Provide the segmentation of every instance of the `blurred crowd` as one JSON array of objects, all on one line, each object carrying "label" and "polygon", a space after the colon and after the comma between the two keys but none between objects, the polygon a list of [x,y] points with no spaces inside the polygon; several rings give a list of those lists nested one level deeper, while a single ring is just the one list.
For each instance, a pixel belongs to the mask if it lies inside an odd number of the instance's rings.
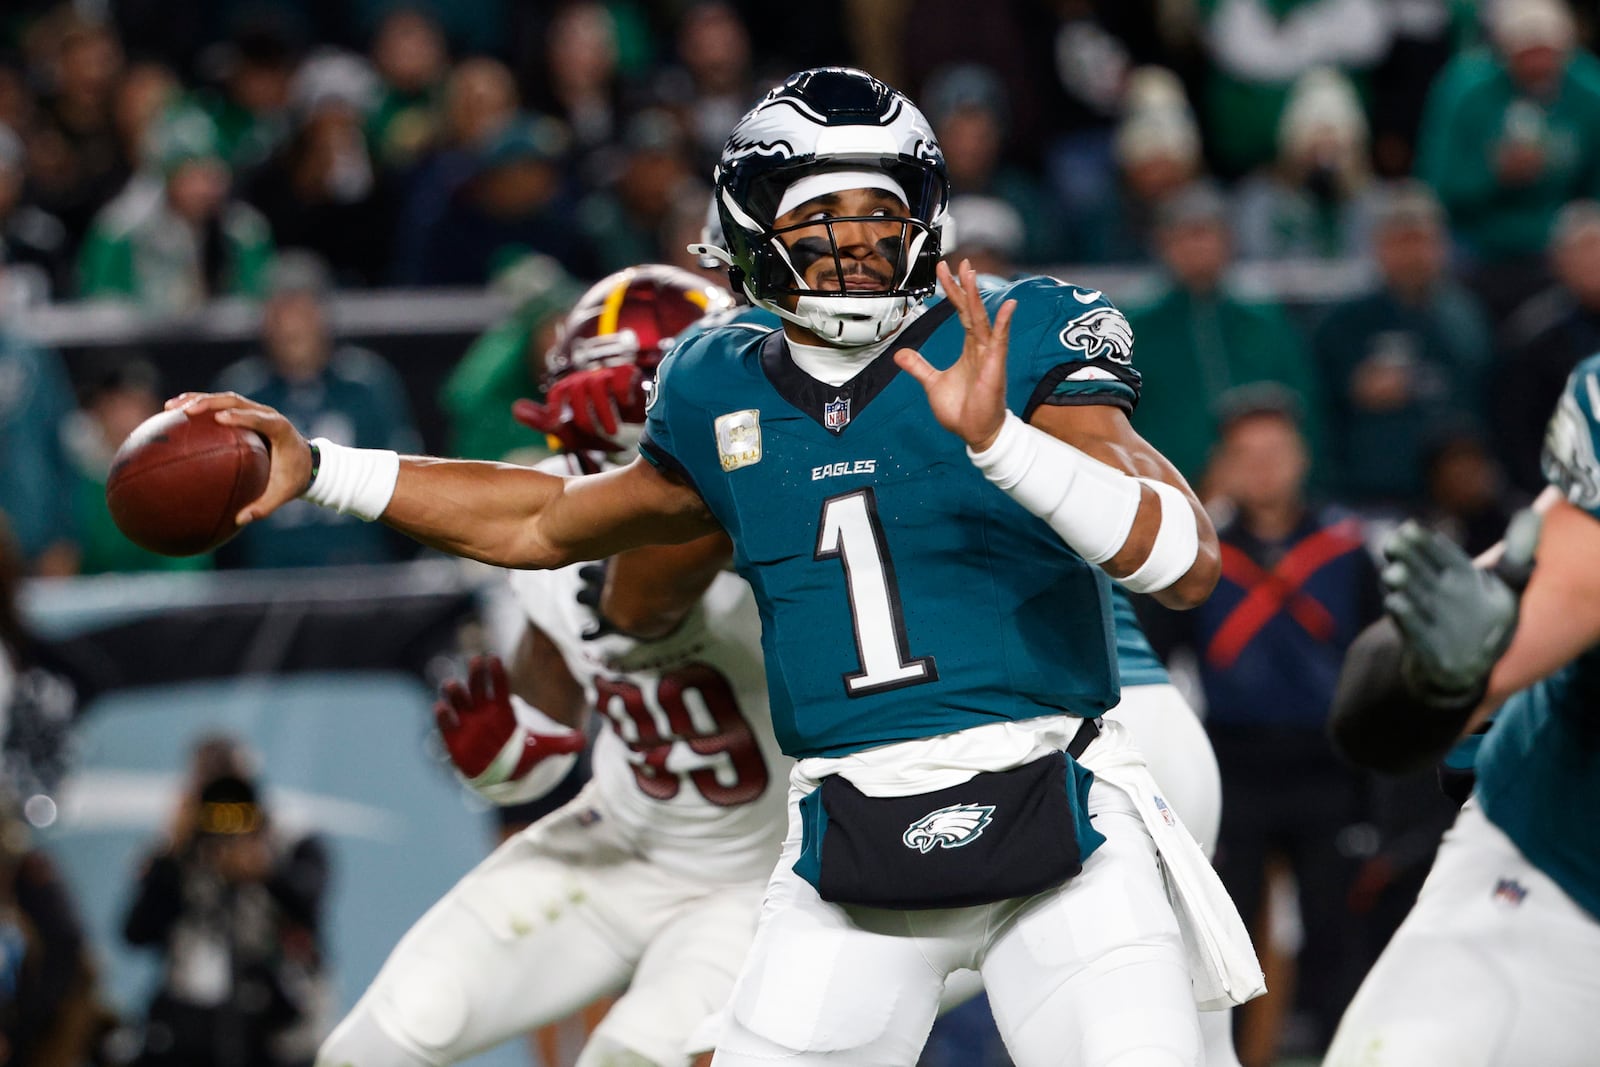
[{"label": "blurred crowd", "polygon": [[[950,251],[992,274],[1124,272],[1141,283],[1110,295],[1129,315],[1145,387],[1133,424],[1197,486],[1256,569],[1229,576],[1242,594],[1266,582],[1271,619],[1298,617],[1302,594],[1345,606],[1293,661],[1322,667],[1263,682],[1218,649],[1201,616],[1170,633],[1152,620],[1161,650],[1196,656],[1234,814],[1240,789],[1279,792],[1256,748],[1302,745],[1319,802],[1295,806],[1299,837],[1264,822],[1234,828],[1239,893],[1258,887],[1269,855],[1283,857],[1320,896],[1301,901],[1306,949],[1349,957],[1317,970],[1309,1008],[1323,1029],[1406,906],[1448,816],[1405,783],[1373,804],[1370,785],[1333,766],[1319,731],[1339,659],[1355,626],[1376,611],[1374,574],[1355,563],[1326,595],[1269,576],[1300,542],[1325,535],[1368,542],[1400,516],[1422,516],[1476,553],[1497,539],[1511,511],[1539,489],[1538,443],[1568,370],[1600,347],[1600,61],[1593,53],[1598,5],[1581,0],[999,0],[977,14],[966,0],[819,0],[799,6],[736,0],[321,0],[10,0],[0,12],[0,518],[27,574],[48,576],[194,567],[302,567],[403,559],[415,550],[382,529],[304,504],[284,508],[210,557],[175,560],[137,550],[112,525],[102,492],[112,453],[177,388],[231,388],[282,409],[306,433],[361,447],[416,451],[424,405],[448,426],[447,452],[477,458],[530,458],[545,447],[509,414],[514,399],[541,396],[540,362],[556,324],[587,283],[625,266],[654,261],[705,270],[685,248],[705,227],[712,168],[731,124],[774,82],[800,66],[857,64],[908,92],[934,124],[954,183]],[[112,301],[180,326],[220,297],[259,308],[257,349],[209,380],[166,381],[148,351],[107,346],[71,361],[28,338],[26,309]],[[450,360],[442,389],[418,396],[387,353],[340,336],[329,303],[350,290],[493,287],[515,310]],[[1306,264],[1355,268],[1361,291],[1288,303],[1270,281]],[[0,671],[0,707],[15,687]]]},{"label": "blurred crowd", "polygon": [[[731,122],[786,71],[823,61],[861,64],[910,91],[935,125],[953,176],[952,250],[996,274],[1133,269],[1152,282],[1113,294],[1132,319],[1147,387],[1136,425],[1199,485],[1216,438],[1216,402],[1231,387],[1269,379],[1290,388],[1305,408],[1317,489],[1379,517],[1425,512],[1475,547],[1537,482],[1536,444],[1566,369],[1594,346],[1600,285],[1600,66],[1585,44],[1594,11],[1559,0],[1017,0],[990,6],[976,29],[960,2],[816,3],[795,14],[733,0],[317,4],[294,0],[9,4],[0,43],[0,446],[31,461],[0,471],[0,503],[36,574],[179,566],[283,566],[394,558],[407,548],[304,507],[274,518],[300,542],[257,531],[214,560],[171,562],[135,553],[108,524],[99,493],[110,451],[175,388],[236,387],[282,405],[315,432],[359,446],[415,448],[418,406],[443,416],[456,454],[495,458],[537,444],[508,417],[509,401],[538,393],[543,332],[585,282],[651,260],[703,270],[685,248],[705,226],[711,169]],[[67,369],[9,324],[28,306],[114,301],[171,322],[228,295],[261,303],[260,353],[212,380],[162,381],[137,351],[100,351]],[[409,394],[384,353],[346,344],[332,332],[326,303],[341,290],[495,285],[522,305],[463,354],[440,394]],[[1353,298],[1284,307],[1273,292],[1238,285],[1243,264],[1352,265],[1371,285]]]}]

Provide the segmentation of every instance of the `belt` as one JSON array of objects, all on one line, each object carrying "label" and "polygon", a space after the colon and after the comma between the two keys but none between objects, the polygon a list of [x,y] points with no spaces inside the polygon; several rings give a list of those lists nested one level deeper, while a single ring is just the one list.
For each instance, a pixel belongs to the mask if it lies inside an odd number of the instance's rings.
[{"label": "belt", "polygon": [[1096,718],[1083,718],[1075,734],[1066,749],[1066,753],[1074,759],[1079,759],[1092,742],[1099,736],[1102,731],[1100,719]]}]

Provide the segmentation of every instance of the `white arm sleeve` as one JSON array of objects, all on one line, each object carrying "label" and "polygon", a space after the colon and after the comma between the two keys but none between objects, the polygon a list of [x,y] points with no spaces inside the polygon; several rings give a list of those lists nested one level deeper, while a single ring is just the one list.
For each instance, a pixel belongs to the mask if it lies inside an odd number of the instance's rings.
[{"label": "white arm sleeve", "polygon": [[1161,502],[1161,524],[1149,558],[1122,582],[1138,592],[1151,592],[1166,588],[1188,571],[1198,553],[1198,529],[1184,493],[1157,480],[1135,478],[1098,460],[1007,412],[1001,431],[991,446],[980,454],[968,449],[968,455],[985,477],[1050,526],[1066,544],[1090,563],[1102,564],[1124,547],[1135,520],[1145,484],[1151,486]]}]

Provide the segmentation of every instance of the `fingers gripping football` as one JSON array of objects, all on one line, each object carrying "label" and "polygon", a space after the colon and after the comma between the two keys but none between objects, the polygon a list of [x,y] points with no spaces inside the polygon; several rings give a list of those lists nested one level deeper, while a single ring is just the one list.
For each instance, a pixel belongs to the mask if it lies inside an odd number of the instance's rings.
[{"label": "fingers gripping football", "polygon": [[480,656],[471,660],[466,684],[454,679],[443,684],[433,712],[437,728],[455,769],[466,784],[488,800],[501,805],[526,802],[549,793],[570,770],[586,741],[582,733],[559,723],[511,693],[504,665],[497,656]]},{"label": "fingers gripping football", "polygon": [[280,412],[234,393],[185,393],[166,402],[166,409],[181,407],[191,415],[206,411],[214,412],[217,423],[242,427],[255,431],[267,440],[270,450],[270,469],[266,488],[258,498],[238,513],[236,521],[240,526],[266,516],[302,494],[310,483],[311,456],[309,443]]}]

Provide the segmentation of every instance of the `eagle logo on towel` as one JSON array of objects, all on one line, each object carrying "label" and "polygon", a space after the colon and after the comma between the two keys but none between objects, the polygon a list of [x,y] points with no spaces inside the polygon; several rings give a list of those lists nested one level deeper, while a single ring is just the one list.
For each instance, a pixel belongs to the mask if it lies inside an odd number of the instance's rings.
[{"label": "eagle logo on towel", "polygon": [[1082,352],[1087,359],[1107,358],[1117,363],[1130,364],[1133,347],[1133,330],[1122,313],[1114,307],[1105,306],[1091,309],[1073,319],[1060,333],[1060,342],[1068,349]]},{"label": "eagle logo on towel", "polygon": [[928,813],[911,824],[904,833],[902,840],[907,847],[926,854],[936,847],[959,848],[977,839],[991,822],[994,810],[992,805],[965,804],[948,806]]}]

